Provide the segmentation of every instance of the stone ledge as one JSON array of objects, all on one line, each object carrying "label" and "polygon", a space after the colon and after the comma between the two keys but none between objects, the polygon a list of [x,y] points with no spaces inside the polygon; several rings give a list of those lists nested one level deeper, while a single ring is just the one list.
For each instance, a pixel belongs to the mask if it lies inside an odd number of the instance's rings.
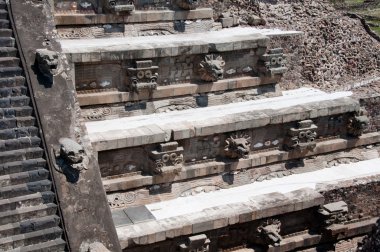
[{"label": "stone ledge", "polygon": [[55,23],[57,26],[78,25],[90,25],[118,23],[124,24],[135,23],[151,22],[166,21],[185,20],[204,19],[213,19],[213,10],[210,8],[198,8],[200,9],[185,11],[159,10],[141,11],[136,11],[132,12],[128,15],[104,14],[55,14]]},{"label": "stone ledge", "polygon": [[240,78],[220,80],[220,81],[209,83],[195,84],[187,83],[164,86],[160,86],[151,94],[146,90],[141,90],[139,94],[127,92],[120,92],[116,91],[78,94],[78,99],[81,106],[95,105],[117,103],[129,102],[142,100],[157,99],[199,94],[200,93],[205,93],[223,91],[241,89],[274,83],[278,82],[280,77],[240,77]]},{"label": "stone ledge", "polygon": [[184,55],[202,54],[233,51],[234,49],[245,50],[255,49],[259,48],[258,55],[264,54],[269,42],[270,36],[276,35],[291,36],[299,32],[249,28],[236,27],[227,30],[211,31],[202,33],[186,34],[177,34],[161,36],[139,37],[102,38],[98,39],[64,39],[60,40],[63,52],[67,55],[69,61],[74,63],[83,62],[90,62],[113,61],[163,57],[170,57]]},{"label": "stone ledge", "polygon": [[349,93],[340,93],[328,94],[306,89],[307,92],[303,96],[291,95],[247,102],[242,102],[238,104],[231,104],[164,113],[94,122],[87,122],[86,124],[90,139],[96,151],[101,151],[124,148],[169,141],[172,137],[172,140],[178,140],[195,137],[212,135],[218,133],[230,132],[267,126],[267,125],[278,124],[315,118],[332,115],[337,115],[346,113],[359,111],[359,104],[356,100],[346,97]]},{"label": "stone ledge", "polygon": [[[357,139],[335,139],[317,143],[315,150],[305,154],[289,153],[290,152],[276,150],[254,154],[251,154],[248,159],[240,159],[239,161],[229,163],[213,161],[204,163],[185,166],[183,170],[174,178],[170,177],[170,178],[160,175],[156,176],[145,176],[139,175],[109,179],[103,179],[103,185],[106,191],[109,192],[121,191],[156,184],[192,179],[209,175],[221,173],[230,170],[235,170],[248,169],[260,166],[298,158],[318,155],[330,152],[333,152],[361,146],[368,145],[380,142],[380,133],[376,132],[363,135]],[[331,184],[317,184],[318,191],[328,190],[332,186],[344,186],[340,184],[329,185]],[[361,179],[356,182],[361,184]],[[367,182],[366,179],[362,184]]]},{"label": "stone ledge", "polygon": [[144,222],[139,224],[116,227],[122,249],[132,245],[146,245],[184,235],[189,235],[220,228],[235,224],[242,223],[300,210],[322,205],[324,203],[324,199],[322,195],[309,188],[302,189],[283,194],[279,193],[264,194],[259,197],[252,198],[246,202],[222,205],[215,207],[204,209],[203,211],[157,220]]}]

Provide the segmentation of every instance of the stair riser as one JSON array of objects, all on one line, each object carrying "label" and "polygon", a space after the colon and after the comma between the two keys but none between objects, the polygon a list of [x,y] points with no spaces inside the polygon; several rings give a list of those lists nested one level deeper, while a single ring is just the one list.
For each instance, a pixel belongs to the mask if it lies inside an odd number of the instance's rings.
[{"label": "stair riser", "polygon": [[13,35],[12,30],[10,29],[0,29],[0,37],[12,37]]},{"label": "stair riser", "polygon": [[3,151],[3,152],[8,151],[24,149],[26,148],[39,147],[41,142],[41,139],[37,137],[23,137],[25,138],[14,139],[4,140],[0,140],[0,152]]},{"label": "stair riser", "polygon": [[23,86],[19,86],[21,87],[12,87],[0,88],[0,98],[5,98],[19,96],[26,95],[27,93],[27,88]]},{"label": "stair riser", "polygon": [[13,215],[5,216],[0,219],[0,225],[6,225],[6,224],[19,222],[23,220],[31,219],[35,218],[39,218],[50,215],[54,215],[56,213],[57,209],[56,207],[52,207],[50,208],[39,210],[23,213]]},{"label": "stair riser", "polygon": [[5,48],[7,49],[2,48],[1,50],[0,48],[0,57],[17,57],[17,50],[14,48]]},{"label": "stair riser", "polygon": [[[0,212],[11,211],[22,207],[26,207],[36,205],[43,204],[44,202],[44,200],[40,197],[38,198],[32,198],[24,201],[18,202],[14,202],[7,204],[1,205],[0,208]],[[49,202],[52,203],[54,202]]]},{"label": "stair riser", "polygon": [[40,234],[40,235],[32,237],[27,237],[24,239],[16,241],[11,241],[4,243],[0,245],[0,249],[6,250],[10,250],[15,248],[22,247],[39,243],[45,242],[47,241],[56,239],[61,237],[62,233],[62,231],[57,230],[51,233],[46,234],[41,231],[36,231],[41,233]]},{"label": "stair riser", "polygon": [[[1,38],[0,36],[0,47],[15,47],[15,40],[12,38]],[[0,24],[1,26],[1,22]]]},{"label": "stair riser", "polygon": [[20,151],[12,151],[4,153],[1,153],[0,151],[0,164],[2,163],[13,162],[22,160],[33,159],[41,158],[43,155],[43,150],[41,149],[32,149],[34,150]]},{"label": "stair riser", "polygon": [[1,98],[0,101],[0,108],[6,108],[17,107],[21,107],[28,106],[30,101],[30,98],[26,96],[19,96],[17,97]]},{"label": "stair riser", "polygon": [[4,78],[0,79],[0,88],[10,87],[25,86],[25,78],[21,76],[17,76],[19,77],[9,78]]},{"label": "stair riser", "polygon": [[17,58],[10,58],[4,57],[6,58],[0,58],[0,67],[16,67],[20,65],[20,60]]},{"label": "stair riser", "polygon": [[49,175],[47,170],[43,169],[40,170],[27,172],[16,174],[12,174],[8,176],[2,177],[0,180],[0,187],[2,187],[20,184],[28,183],[48,179]]},{"label": "stair riser", "polygon": [[1,164],[0,167],[0,175],[9,175],[15,173],[31,171],[40,169],[46,166],[46,162],[45,160],[41,158],[42,159],[36,159],[21,161],[14,162]]},{"label": "stair riser", "polygon": [[[31,118],[14,118],[0,119],[0,129],[12,129],[18,127],[27,127],[34,126],[35,124],[35,119],[30,117]],[[3,117],[7,117],[9,116],[8,114]],[[12,117],[16,116],[14,115],[10,116]],[[1,109],[0,111],[1,113]]]},{"label": "stair riser", "polygon": [[34,183],[30,183],[19,186],[17,185],[4,188],[0,188],[0,198],[3,199],[11,198],[26,195],[33,194],[37,192],[43,192],[50,191],[51,189],[51,183],[40,183],[36,182]]},{"label": "stair riser", "polygon": [[0,67],[0,78],[4,78],[11,77],[21,76],[22,75],[22,71],[21,69],[13,68],[9,69],[5,68],[1,69]]},{"label": "stair riser", "polygon": [[8,12],[3,11],[1,12],[0,13],[0,19],[8,19]]},{"label": "stair riser", "polygon": [[0,28],[6,28],[6,29],[10,28],[10,22],[8,20],[4,19],[0,19]]},{"label": "stair riser", "polygon": [[40,219],[35,219],[31,221],[24,221],[20,223],[16,226],[1,230],[0,233],[0,238],[4,238],[4,237],[22,234],[33,232],[40,230],[51,228],[55,227],[59,225],[59,218],[56,216],[47,216],[49,217],[38,218]]},{"label": "stair riser", "polygon": [[[30,107],[16,107],[14,108],[0,108],[0,118],[5,118],[22,117],[27,117],[32,115],[32,108]],[[0,123],[3,120],[5,119],[0,119]],[[1,129],[6,129],[4,128],[3,128]]]},{"label": "stair riser", "polygon": [[34,137],[38,136],[38,128],[37,128],[33,126],[31,127],[26,127],[14,128],[10,129],[0,130],[0,140],[4,140],[15,139],[23,137]]}]

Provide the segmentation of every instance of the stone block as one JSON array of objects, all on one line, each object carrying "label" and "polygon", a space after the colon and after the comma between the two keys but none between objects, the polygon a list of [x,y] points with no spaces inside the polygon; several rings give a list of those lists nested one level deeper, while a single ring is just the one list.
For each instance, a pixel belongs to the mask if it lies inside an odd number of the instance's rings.
[{"label": "stone block", "polygon": [[233,26],[233,21],[234,21],[232,17],[223,17],[225,18],[220,18],[220,22],[221,22],[223,28],[228,28]]}]

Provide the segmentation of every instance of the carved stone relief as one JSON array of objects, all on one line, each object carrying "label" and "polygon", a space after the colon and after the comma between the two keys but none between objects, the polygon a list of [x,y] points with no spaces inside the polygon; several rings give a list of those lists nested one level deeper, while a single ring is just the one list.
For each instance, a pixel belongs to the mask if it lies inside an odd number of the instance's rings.
[{"label": "carved stone relief", "polygon": [[281,75],[285,73],[287,69],[285,66],[286,62],[286,60],[283,53],[283,49],[281,48],[277,48],[275,49],[271,49],[265,54],[261,56],[260,55],[259,66],[259,72],[264,75],[267,76],[272,76],[280,74]]},{"label": "carved stone relief", "polygon": [[83,170],[87,170],[88,168],[87,166],[89,161],[87,156],[83,147],[75,141],[71,139],[67,138],[60,138],[59,141],[60,147],[52,153],[55,160],[54,166],[56,170],[64,174],[67,178],[69,182],[75,182],[79,179],[79,175]]},{"label": "carved stone relief", "polygon": [[104,3],[105,4],[104,7],[111,12],[122,13],[128,13],[134,11],[135,8],[133,0],[105,0]]},{"label": "carved stone relief", "polygon": [[218,80],[223,79],[224,70],[225,62],[222,57],[223,56],[217,56],[213,54],[211,54],[205,56],[204,60],[200,63],[198,71],[201,79],[208,82],[214,82]]},{"label": "carved stone relief", "polygon": [[268,245],[279,246],[280,243],[282,239],[282,236],[280,235],[281,227],[281,223],[279,220],[275,219],[268,219],[268,220],[261,224],[257,229],[257,231],[260,237],[263,241],[263,243],[264,243]]},{"label": "carved stone relief", "polygon": [[36,52],[36,62],[39,70],[41,74],[45,77],[51,82],[53,81],[53,76],[57,74],[58,72],[59,56],[57,52],[48,50],[49,49],[37,49]]},{"label": "carved stone relief", "polygon": [[199,234],[201,235],[190,236],[192,237],[187,237],[186,241],[183,243],[179,245],[179,251],[184,252],[209,252],[209,247],[210,241],[205,234]]},{"label": "carved stone relief", "polygon": [[316,131],[318,127],[314,124],[312,120],[305,120],[297,123],[297,127],[296,128],[292,127],[288,131],[287,137],[285,141],[285,147],[288,149],[296,149],[301,151],[306,149],[313,150],[316,146],[316,141],[317,133]]},{"label": "carved stone relief", "polygon": [[350,118],[349,119],[347,127],[347,133],[352,136],[357,137],[363,134],[363,131],[368,127],[369,123],[369,119],[367,116],[363,115],[359,116],[353,116]]},{"label": "carved stone relief", "polygon": [[135,202],[137,196],[135,192],[128,192],[126,193],[119,193],[111,194],[107,195],[109,206],[112,208],[121,208],[126,207]]},{"label": "carved stone relief", "polygon": [[246,158],[248,155],[250,151],[250,146],[251,144],[249,135],[244,133],[234,133],[236,134],[231,134],[226,140],[226,145],[224,149],[225,155],[227,157],[233,159],[242,158]]},{"label": "carved stone relief", "polygon": [[153,162],[152,167],[150,172],[154,174],[160,174],[164,172],[168,172],[169,170],[175,172],[181,170],[183,161],[183,147],[178,147],[178,142],[169,142],[160,144],[157,150],[154,150],[149,153],[150,158]]},{"label": "carved stone relief", "polygon": [[157,87],[158,70],[158,66],[153,66],[152,60],[143,60],[141,61],[136,61],[135,63],[135,67],[133,68],[128,68],[128,72],[130,85],[130,89],[138,94],[141,89],[147,89],[151,91],[155,90]]},{"label": "carved stone relief", "polygon": [[348,219],[348,208],[347,204],[343,201],[339,201],[339,202],[330,203],[322,206],[318,211],[318,212],[321,216],[322,217],[324,226],[329,226],[333,224],[346,222]]}]

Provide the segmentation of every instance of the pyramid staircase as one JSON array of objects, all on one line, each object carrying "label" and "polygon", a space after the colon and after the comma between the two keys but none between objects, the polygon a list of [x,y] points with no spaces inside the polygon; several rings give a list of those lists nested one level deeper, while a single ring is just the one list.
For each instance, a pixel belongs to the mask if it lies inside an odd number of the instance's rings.
[{"label": "pyramid staircase", "polygon": [[63,230],[59,227],[60,219],[57,214],[57,206],[55,202],[55,195],[52,189],[52,184],[44,155],[44,151],[41,147],[41,140],[39,136],[39,131],[33,111],[26,81],[20,61],[7,10],[7,6],[4,1],[0,1],[0,251],[64,251],[66,244],[62,238]]}]

